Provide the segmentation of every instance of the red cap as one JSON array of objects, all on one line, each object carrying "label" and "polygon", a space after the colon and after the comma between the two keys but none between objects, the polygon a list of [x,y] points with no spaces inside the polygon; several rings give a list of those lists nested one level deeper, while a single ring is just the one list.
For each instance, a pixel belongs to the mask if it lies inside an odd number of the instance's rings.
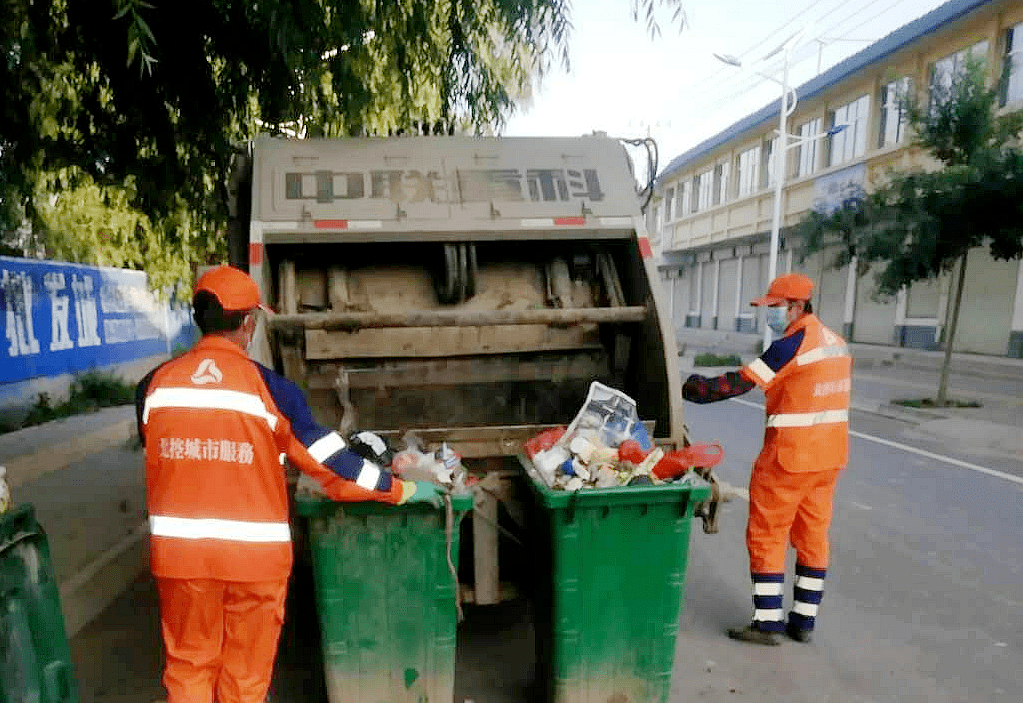
[{"label": "red cap", "polygon": [[201,291],[207,291],[215,296],[225,311],[235,312],[252,310],[258,307],[272,313],[272,309],[261,303],[258,287],[252,278],[247,274],[239,269],[226,265],[222,265],[206,272],[199,278],[194,288],[193,295]]},{"label": "red cap", "polygon": [[790,273],[777,277],[772,281],[766,294],[752,301],[750,305],[759,306],[770,306],[792,301],[806,301],[810,299],[813,288],[813,281],[803,274],[795,273]]}]

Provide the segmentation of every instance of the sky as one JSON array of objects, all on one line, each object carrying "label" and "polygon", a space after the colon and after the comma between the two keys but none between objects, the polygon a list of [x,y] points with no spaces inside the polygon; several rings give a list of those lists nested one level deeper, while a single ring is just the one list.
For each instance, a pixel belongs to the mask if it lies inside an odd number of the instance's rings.
[{"label": "sky", "polygon": [[[529,105],[514,113],[502,133],[506,136],[578,136],[599,130],[620,138],[654,137],[658,145],[660,171],[675,157],[780,97],[780,84],[756,75],[756,71],[781,79],[783,62],[779,56],[764,62],[763,57],[801,30],[804,36],[792,47],[789,84],[798,86],[907,23],[944,4],[945,0],[682,0],[688,24],[681,32],[670,8],[661,6],[656,13],[662,32],[653,39],[644,21],[631,19],[631,0],[574,0],[571,11],[573,28],[569,41],[570,70],[566,73],[559,60],[544,78]],[[742,68],[726,65],[713,57],[714,52],[741,58]]]}]

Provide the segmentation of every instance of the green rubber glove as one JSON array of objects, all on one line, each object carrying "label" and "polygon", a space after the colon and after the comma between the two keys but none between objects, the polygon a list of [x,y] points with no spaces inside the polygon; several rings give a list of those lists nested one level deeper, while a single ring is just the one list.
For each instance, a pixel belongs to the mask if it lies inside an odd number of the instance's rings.
[{"label": "green rubber glove", "polygon": [[402,481],[403,496],[399,504],[428,503],[432,505],[436,508],[441,508],[443,491],[432,483],[425,481]]}]

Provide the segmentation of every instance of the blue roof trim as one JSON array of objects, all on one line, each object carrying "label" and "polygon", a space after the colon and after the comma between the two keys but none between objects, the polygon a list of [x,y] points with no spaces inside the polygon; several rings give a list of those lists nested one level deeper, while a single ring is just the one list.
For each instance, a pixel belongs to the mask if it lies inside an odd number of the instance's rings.
[{"label": "blue roof trim", "polygon": [[[809,99],[839,83],[860,70],[900,50],[944,25],[980,7],[993,3],[998,0],[951,0],[951,1],[908,23],[866,48],[840,62],[828,70],[796,88],[801,99]],[[738,136],[778,116],[781,102],[780,98],[673,159],[657,178],[657,187],[689,163],[700,158]]]}]

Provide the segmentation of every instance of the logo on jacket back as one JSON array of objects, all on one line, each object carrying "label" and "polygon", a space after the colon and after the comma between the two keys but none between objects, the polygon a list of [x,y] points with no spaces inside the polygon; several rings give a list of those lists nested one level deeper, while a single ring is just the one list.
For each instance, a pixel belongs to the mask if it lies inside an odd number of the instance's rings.
[{"label": "logo on jacket back", "polygon": [[192,375],[190,380],[197,385],[203,385],[213,383],[220,383],[223,379],[223,375],[212,359],[208,358],[202,360]]}]

